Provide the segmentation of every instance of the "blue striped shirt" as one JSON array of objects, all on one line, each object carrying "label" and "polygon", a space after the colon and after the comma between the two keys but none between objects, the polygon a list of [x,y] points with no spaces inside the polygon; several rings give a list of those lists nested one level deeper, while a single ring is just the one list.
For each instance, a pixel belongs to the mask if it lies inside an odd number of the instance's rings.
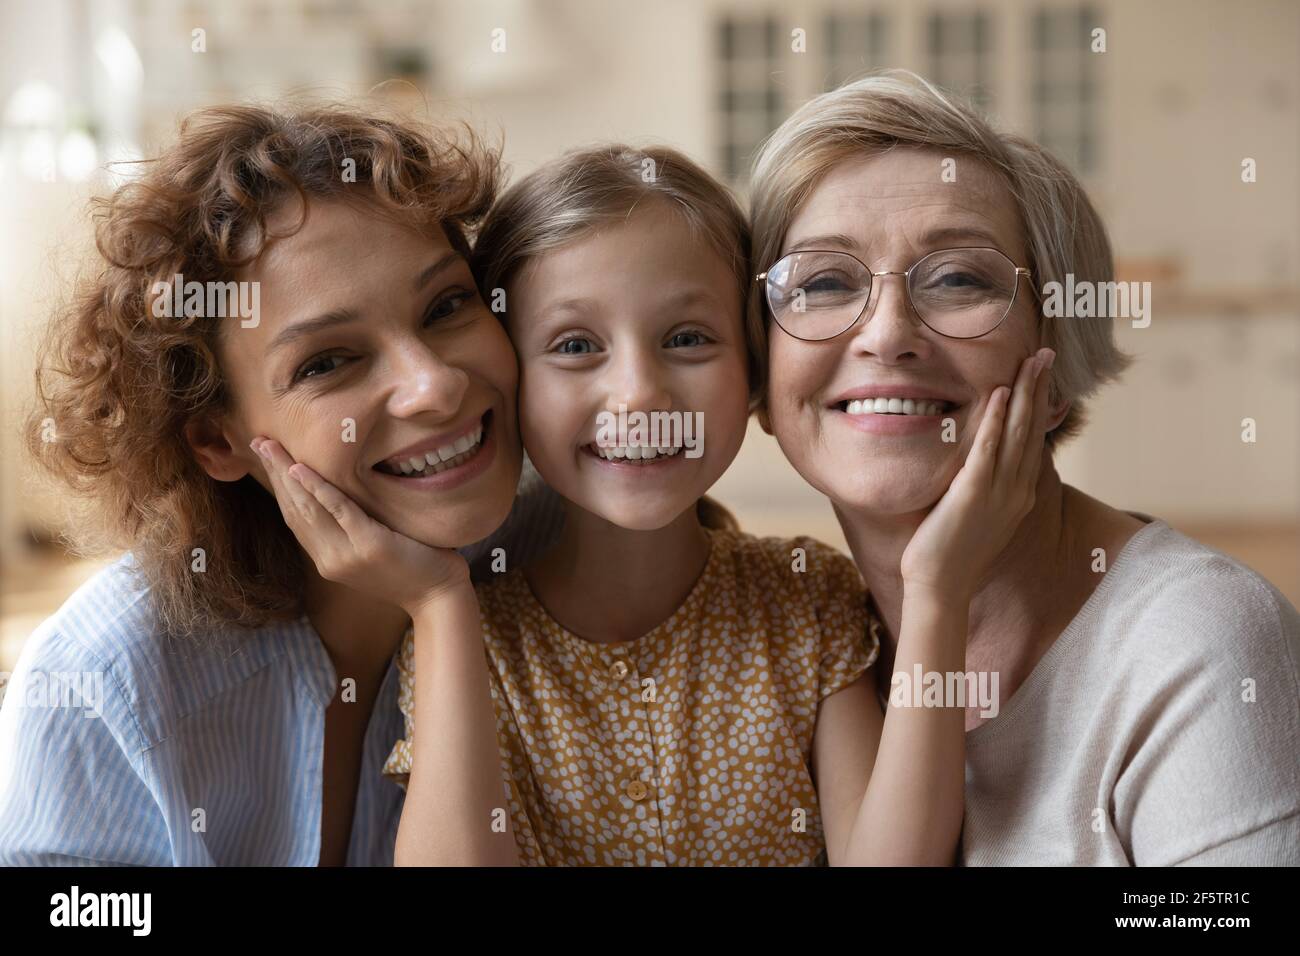
[{"label": "blue striped shirt", "polygon": [[[239,633],[238,643],[212,641],[200,646],[167,641],[152,621],[147,588],[138,581],[129,555],[94,576],[29,637],[9,684],[0,713],[0,865],[315,865],[319,862],[325,713],[338,681],[324,645],[307,618]],[[390,865],[404,793],[381,775],[382,763],[404,730],[396,698],[397,672],[391,662],[367,729],[347,861],[349,865]]]},{"label": "blue striped shirt", "polygon": [[[148,591],[129,554],[91,578],[27,640],[0,707],[0,865],[316,865],[319,861],[325,712],[337,689],[337,674],[321,639],[305,615],[294,621],[214,636],[200,644],[171,640],[156,626]],[[390,866],[405,792],[381,773],[384,762],[404,731],[394,653],[366,730],[347,864]],[[527,465],[515,507],[501,531],[463,552],[478,575],[493,546],[503,546],[515,564],[551,541],[563,522],[561,502]]]}]

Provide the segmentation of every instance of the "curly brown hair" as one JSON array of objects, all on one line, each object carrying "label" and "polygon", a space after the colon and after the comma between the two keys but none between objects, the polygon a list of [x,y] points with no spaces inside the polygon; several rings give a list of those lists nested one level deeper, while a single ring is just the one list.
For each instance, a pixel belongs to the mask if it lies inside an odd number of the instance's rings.
[{"label": "curly brown hair", "polygon": [[[69,303],[50,324],[36,373],[37,404],[26,425],[27,448],[43,469],[72,491],[79,514],[64,537],[77,554],[98,554],[127,548],[149,588],[154,612],[167,633],[193,638],[229,627],[255,627],[301,614],[305,560],[273,497],[249,475],[237,482],[216,482],[199,466],[183,434],[186,422],[228,411],[230,398],[216,354],[222,318],[156,317],[150,307],[152,286],[180,274],[201,281],[230,281],[235,271],[256,260],[269,242],[296,231],[268,233],[268,216],[296,197],[305,215],[308,199],[357,199],[426,233],[441,227],[454,247],[468,256],[470,232],[488,210],[499,182],[500,156],[465,127],[454,133],[333,104],[281,110],[241,104],[200,110],[183,121],[176,144],[142,165],[141,176],[91,203],[102,269],[78,286]],[[191,571],[193,548],[205,549],[206,573]]]}]

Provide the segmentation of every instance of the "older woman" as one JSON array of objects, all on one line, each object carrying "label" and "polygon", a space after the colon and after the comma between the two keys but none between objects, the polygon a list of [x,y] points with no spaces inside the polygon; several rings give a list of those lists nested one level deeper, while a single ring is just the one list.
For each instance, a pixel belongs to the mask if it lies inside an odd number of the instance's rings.
[{"label": "older woman", "polygon": [[[105,262],[55,325],[30,438],[36,457],[92,506],[77,530],[99,529],[130,553],[92,579],[29,638],[0,711],[0,864],[390,864],[404,794],[379,771],[402,731],[394,657],[410,616],[402,594],[373,598],[320,577],[285,521],[252,438],[269,436],[376,516],[411,548],[440,558],[436,573],[463,575],[466,563],[449,550],[483,540],[511,511],[522,462],[516,423],[516,358],[501,325],[479,297],[467,260],[466,232],[491,203],[498,174],[495,154],[436,132],[334,108],[286,113],[244,107],[204,110],[186,122],[178,142],[99,207],[98,245]],[[523,538],[510,544],[512,561],[528,551]]]},{"label": "older woman", "polygon": [[1118,510],[1060,482],[1051,451],[1082,428],[1085,399],[1126,368],[1107,321],[1045,317],[1036,290],[1071,273],[1075,284],[1111,281],[1114,267],[1104,227],[1074,176],[1034,143],[996,132],[971,110],[908,74],[870,76],[808,102],[776,131],[757,158],[752,188],[755,247],[765,292],[750,310],[754,334],[768,337],[768,398],[759,418],[806,481],[829,497],[887,629],[897,635],[902,597],[900,558],[916,528],[959,471],[991,393],[1011,381],[1022,359],[1044,345],[1055,350],[1048,431],[1036,500],[972,602],[967,667],[999,677],[1000,704],[967,708],[967,804],[961,857],[967,864],[1294,864],[1300,862],[1300,710],[1297,706],[1300,615],[1270,584],[1232,559],[1185,537],[1157,518]]}]

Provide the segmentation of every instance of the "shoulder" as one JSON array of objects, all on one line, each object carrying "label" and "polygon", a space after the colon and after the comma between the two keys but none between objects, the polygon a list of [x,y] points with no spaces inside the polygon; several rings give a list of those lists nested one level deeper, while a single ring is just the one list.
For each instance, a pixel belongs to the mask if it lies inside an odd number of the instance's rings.
[{"label": "shoulder", "polygon": [[1137,642],[1128,641],[1131,651],[1170,662],[1255,664],[1286,668],[1294,682],[1300,653],[1300,615],[1275,586],[1235,558],[1183,535],[1160,520],[1138,531],[1113,568],[1122,575],[1109,590],[1110,612]]},{"label": "shoulder", "polygon": [[133,684],[132,678],[155,663],[159,651],[156,626],[148,587],[139,576],[129,553],[93,575],[32,632],[24,644],[16,674],[92,672],[108,675],[120,683]]},{"label": "shoulder", "polygon": [[735,574],[777,589],[808,592],[810,585],[814,591],[824,592],[827,585],[861,591],[865,589],[856,567],[850,558],[831,546],[807,536],[791,537],[758,537],[740,532],[713,531],[714,542],[723,545]]},{"label": "shoulder", "polygon": [[1155,521],[1136,534],[1107,575],[1116,574],[1090,613],[1085,605],[1087,643],[1075,644],[1085,654],[1068,670],[1070,683],[1098,688],[1106,699],[1090,701],[1091,714],[1108,713],[1119,723],[1108,732],[1122,758],[1123,773],[1116,787],[1116,802],[1136,859],[1170,863],[1273,825],[1300,810],[1300,714],[1295,707],[1300,695],[1300,616],[1279,590],[1241,562]]},{"label": "shoulder", "polygon": [[829,616],[865,616],[866,588],[853,561],[837,549],[810,537],[758,537],[739,532],[712,531],[715,547],[722,547],[723,573],[730,576],[743,599],[790,619],[809,612],[819,619]]},{"label": "shoulder", "polygon": [[522,568],[517,566],[510,570],[487,575],[475,584],[475,592],[479,602],[484,635],[489,640],[497,636],[512,634],[523,630],[536,614],[537,605]]},{"label": "shoulder", "polygon": [[51,674],[91,674],[103,689],[104,721],[125,740],[135,740],[137,749],[147,749],[169,735],[177,723],[232,686],[243,682],[285,654],[301,627],[290,622],[251,631],[235,629],[209,634],[192,641],[173,638],[159,623],[150,588],[129,553],[96,573],[68,598],[60,608],[35,629],[25,643],[13,679],[48,679]]}]

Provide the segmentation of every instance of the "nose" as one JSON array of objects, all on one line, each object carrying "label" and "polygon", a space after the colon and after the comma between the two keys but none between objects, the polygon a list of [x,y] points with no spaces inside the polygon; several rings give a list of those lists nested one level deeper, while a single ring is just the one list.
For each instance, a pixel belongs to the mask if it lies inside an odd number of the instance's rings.
[{"label": "nose", "polygon": [[606,387],[606,410],[616,414],[620,405],[624,405],[628,411],[666,411],[671,409],[671,396],[666,384],[666,372],[655,348],[633,347],[626,349],[621,357],[610,365]]},{"label": "nose", "polygon": [[397,352],[390,364],[391,379],[388,404],[391,414],[399,418],[409,418],[423,413],[442,417],[451,417],[460,409],[469,385],[469,375],[464,369],[446,362],[423,343],[416,343]]},{"label": "nose", "polygon": [[925,327],[913,311],[907,292],[906,275],[896,272],[874,273],[870,296],[863,316],[854,330],[852,347],[858,354],[870,354],[889,364],[912,358],[922,358],[930,355],[931,343],[925,332]]}]

